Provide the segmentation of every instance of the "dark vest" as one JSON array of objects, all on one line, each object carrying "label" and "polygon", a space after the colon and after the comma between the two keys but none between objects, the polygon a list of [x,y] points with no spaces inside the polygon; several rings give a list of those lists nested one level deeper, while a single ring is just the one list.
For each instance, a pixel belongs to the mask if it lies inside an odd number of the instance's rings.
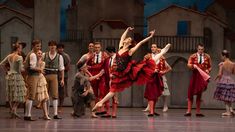
[{"label": "dark vest", "polygon": [[27,55],[25,59],[24,66],[24,67],[26,70],[28,75],[32,76],[35,75],[35,76],[39,75],[39,72],[34,70],[30,68],[30,56],[33,52],[34,51],[30,51]]},{"label": "dark vest", "polygon": [[54,58],[51,60],[49,56],[49,52],[46,52],[44,57],[45,67],[45,73],[48,74],[57,74],[59,70],[59,55],[57,52],[55,58]]}]

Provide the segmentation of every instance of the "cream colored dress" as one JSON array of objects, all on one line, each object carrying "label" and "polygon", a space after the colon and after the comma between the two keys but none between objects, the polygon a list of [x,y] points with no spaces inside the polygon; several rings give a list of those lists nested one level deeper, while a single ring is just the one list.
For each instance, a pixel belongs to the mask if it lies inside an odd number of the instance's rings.
[{"label": "cream colored dress", "polygon": [[[39,101],[40,102],[44,100],[48,100],[49,98],[47,87],[47,83],[45,78],[43,74],[41,72],[39,75],[39,80],[37,85],[36,94],[35,100]],[[40,68],[44,69],[45,65],[45,62],[40,63],[42,64],[38,64]]]}]

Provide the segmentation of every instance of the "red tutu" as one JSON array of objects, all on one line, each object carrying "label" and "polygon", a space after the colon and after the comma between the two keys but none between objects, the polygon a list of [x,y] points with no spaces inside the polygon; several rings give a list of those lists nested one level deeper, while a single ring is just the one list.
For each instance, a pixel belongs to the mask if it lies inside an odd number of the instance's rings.
[{"label": "red tutu", "polygon": [[155,73],[153,79],[151,81],[147,82],[145,90],[144,97],[148,100],[158,101],[156,100],[161,96],[164,89],[163,81],[161,76],[157,73]]},{"label": "red tutu", "polygon": [[190,82],[188,90],[188,98],[191,99],[193,98],[193,95],[197,95],[202,93],[202,92],[206,90],[208,83],[208,81],[205,81],[198,71],[197,70],[193,70],[193,74],[190,80]]},{"label": "red tutu", "polygon": [[136,85],[141,85],[145,84],[153,78],[153,76],[156,66],[154,60],[150,59],[146,60],[144,60],[139,63],[137,63],[134,61],[133,60],[129,62],[123,71],[117,71],[117,70],[112,72],[113,77],[111,81],[111,86],[110,91],[113,92],[120,92],[129,87],[134,83],[138,84]]}]

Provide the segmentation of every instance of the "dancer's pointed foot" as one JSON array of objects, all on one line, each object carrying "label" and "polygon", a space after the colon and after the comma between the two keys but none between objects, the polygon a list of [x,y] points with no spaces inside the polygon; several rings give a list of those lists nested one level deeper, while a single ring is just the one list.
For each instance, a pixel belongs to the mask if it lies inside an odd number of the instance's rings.
[{"label": "dancer's pointed foot", "polygon": [[167,112],[168,111],[168,107],[166,106],[165,107],[164,105],[163,112]]},{"label": "dancer's pointed foot", "polygon": [[46,120],[50,120],[52,119],[48,116],[44,116],[43,119]]},{"label": "dancer's pointed foot", "polygon": [[232,113],[230,112],[226,112],[221,114],[223,115],[221,116],[232,116]]},{"label": "dancer's pointed foot", "polygon": [[91,117],[92,118],[98,118],[98,116],[94,113],[96,112],[92,112]]},{"label": "dancer's pointed foot", "polygon": [[98,108],[102,107],[103,104],[99,102],[97,102],[94,107],[93,106],[92,112],[96,111]]},{"label": "dancer's pointed foot", "polygon": [[145,112],[148,112],[150,110],[147,108],[141,111]]}]

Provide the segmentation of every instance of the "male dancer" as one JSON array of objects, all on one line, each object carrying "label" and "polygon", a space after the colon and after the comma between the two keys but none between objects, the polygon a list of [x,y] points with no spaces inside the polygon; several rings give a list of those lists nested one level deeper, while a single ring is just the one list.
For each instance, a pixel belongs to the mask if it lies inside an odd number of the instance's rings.
[{"label": "male dancer", "polygon": [[[105,77],[106,95],[109,91],[110,87],[110,82],[111,84],[110,80],[111,76],[110,71],[115,67],[116,63],[116,52],[115,47],[114,47],[111,46],[106,48],[107,54],[110,56],[105,60],[104,65]],[[116,118],[117,109],[118,101],[117,95],[116,95],[112,98],[112,118]],[[111,117],[111,115],[109,113],[110,110],[109,101],[107,101],[105,106],[107,111],[107,114],[100,117],[104,117],[108,118]]]},{"label": "male dancer", "polygon": [[[92,57],[88,60],[87,64],[89,68],[89,71],[93,76],[98,74],[103,68],[104,63],[105,59],[109,56],[106,53],[101,51],[101,43],[99,42],[95,42],[94,45],[94,53]],[[106,94],[105,81],[105,77],[103,76],[99,77],[101,78],[92,81],[91,83],[94,93],[96,97],[96,100],[97,102],[103,98]],[[99,114],[105,114],[104,108],[101,108],[100,112],[96,113]]]},{"label": "male dancer", "polygon": [[183,116],[191,116],[191,110],[193,102],[193,96],[195,95],[197,96],[196,101],[196,116],[199,117],[204,117],[204,115],[200,113],[201,98],[202,94],[206,89],[208,82],[209,81],[205,81],[202,76],[197,69],[197,67],[198,67],[206,73],[207,73],[208,75],[211,70],[211,59],[209,55],[205,53],[204,52],[204,47],[202,44],[198,44],[197,51],[198,52],[193,54],[189,57],[188,62],[188,66],[192,71],[193,72],[192,76],[190,80],[190,84],[188,90],[188,108],[186,114]]},{"label": "male dancer", "polygon": [[[57,46],[57,50],[60,55],[62,55],[64,62],[64,68],[65,66],[64,73],[64,86],[61,86],[60,83],[58,83],[59,85],[58,89],[59,93],[59,108],[58,112],[60,113],[62,110],[63,105],[64,101],[64,98],[67,97],[68,97],[68,91],[67,87],[68,77],[68,72],[70,69],[70,64],[71,60],[69,55],[68,54],[64,52],[64,44],[58,44]],[[60,73],[59,75],[58,78],[59,76],[58,81],[60,82],[62,78]]]},{"label": "male dancer", "polygon": [[28,98],[26,102],[25,107],[26,107],[24,120],[29,121],[35,121],[35,119],[32,119],[31,116],[31,112],[33,100],[35,99],[36,94],[36,90],[39,78],[39,73],[40,73],[44,72],[40,70],[36,70],[37,64],[37,59],[36,52],[41,49],[41,41],[39,40],[33,40],[32,45],[32,51],[30,51],[26,57],[26,59],[24,63],[24,66],[27,72],[27,81],[26,79],[28,94]]},{"label": "male dancer", "polygon": [[[45,62],[45,77],[47,81],[48,85],[48,92],[52,97],[53,100],[54,116],[53,118],[56,119],[62,119],[62,118],[58,116],[58,71],[61,75],[61,79],[60,84],[62,86],[64,86],[64,62],[63,57],[59,54],[57,53],[56,49],[57,43],[54,41],[49,41],[48,45],[49,47],[49,52],[47,52],[43,54],[43,58]],[[48,107],[49,105],[50,104],[48,100]],[[48,113],[49,111],[49,106],[48,108]]]}]

